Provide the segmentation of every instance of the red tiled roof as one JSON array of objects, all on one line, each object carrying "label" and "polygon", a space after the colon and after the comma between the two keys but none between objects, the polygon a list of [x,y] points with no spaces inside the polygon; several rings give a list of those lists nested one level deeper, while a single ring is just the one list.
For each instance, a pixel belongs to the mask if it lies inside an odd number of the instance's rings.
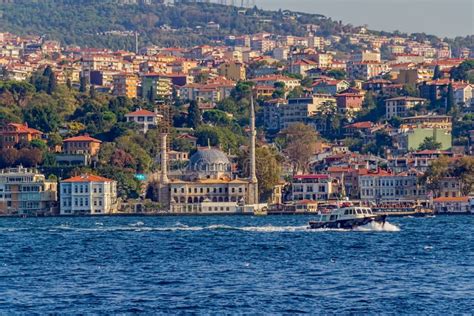
[{"label": "red tiled roof", "polygon": [[79,182],[112,182],[113,180],[103,177],[95,175],[91,175],[87,174],[85,175],[83,175],[72,177],[68,179],[61,181],[64,182],[68,183]]},{"label": "red tiled roof", "polygon": [[157,114],[153,112],[147,110],[141,109],[133,112],[131,112],[125,115],[126,116],[156,116]]},{"label": "red tiled roof", "polygon": [[355,170],[350,167],[329,167],[328,170],[328,172],[351,172]]},{"label": "red tiled roof", "polygon": [[69,138],[64,140],[63,142],[91,142],[102,143],[100,140],[93,138],[87,135],[82,135],[84,136],[78,136]]},{"label": "red tiled roof", "polygon": [[369,121],[364,121],[366,122],[359,122],[355,123],[345,126],[345,128],[365,129],[372,128],[374,124],[373,123]]},{"label": "red tiled roof", "polygon": [[28,125],[13,123],[9,123],[8,125],[15,127],[17,133],[22,133],[39,134],[43,134],[41,131],[31,128],[28,127]]},{"label": "red tiled roof", "polygon": [[325,174],[308,174],[306,175],[298,175],[294,176],[294,179],[329,179],[329,175]]}]

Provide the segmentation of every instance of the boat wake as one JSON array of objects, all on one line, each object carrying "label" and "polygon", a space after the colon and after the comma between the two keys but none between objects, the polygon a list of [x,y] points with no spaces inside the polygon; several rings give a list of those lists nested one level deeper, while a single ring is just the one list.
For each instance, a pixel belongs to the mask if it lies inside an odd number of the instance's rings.
[{"label": "boat wake", "polygon": [[366,232],[397,232],[401,229],[397,226],[388,222],[383,223],[372,221],[374,222],[371,222],[366,225],[358,227],[354,229],[355,231]]},{"label": "boat wake", "polygon": [[76,227],[65,225],[56,226],[55,229],[71,231],[109,232],[118,232],[122,231],[127,232],[156,232],[199,231],[241,231],[246,232],[269,233],[294,232],[348,232],[352,231],[363,232],[396,232],[400,231],[400,228],[388,222],[384,224],[373,222],[357,228],[353,230],[343,229],[331,229],[327,228],[317,229],[309,229],[308,225],[300,226],[275,226],[271,225],[259,226],[232,226],[221,224],[217,224],[206,226],[190,226],[180,223],[179,222],[172,226],[162,227],[155,227],[145,226],[145,223],[140,222],[139,223],[131,224],[127,226],[114,226],[108,227],[104,226],[94,227]]}]

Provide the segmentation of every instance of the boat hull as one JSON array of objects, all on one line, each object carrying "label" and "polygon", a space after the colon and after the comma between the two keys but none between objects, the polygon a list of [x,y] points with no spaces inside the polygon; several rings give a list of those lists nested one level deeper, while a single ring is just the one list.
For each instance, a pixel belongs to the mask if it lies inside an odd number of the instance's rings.
[{"label": "boat hull", "polygon": [[378,222],[384,224],[386,220],[386,215],[381,215],[379,216],[371,217],[357,218],[327,222],[319,222],[313,221],[309,222],[309,229],[320,229],[324,228],[335,229],[353,229],[357,227],[366,225],[372,222]]}]

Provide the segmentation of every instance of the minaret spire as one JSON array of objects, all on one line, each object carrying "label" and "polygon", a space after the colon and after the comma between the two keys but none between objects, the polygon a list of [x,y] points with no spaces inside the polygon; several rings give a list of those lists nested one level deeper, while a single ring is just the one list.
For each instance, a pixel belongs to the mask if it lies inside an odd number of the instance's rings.
[{"label": "minaret spire", "polygon": [[160,179],[161,184],[165,184],[169,183],[169,180],[167,172],[167,145],[167,133],[162,133],[161,136],[161,175]]},{"label": "minaret spire", "polygon": [[249,182],[250,180],[252,188],[254,189],[250,191],[253,193],[252,199],[255,204],[259,204],[258,184],[258,180],[256,174],[256,138],[257,132],[256,134],[255,117],[255,110],[253,96],[253,92],[252,90],[251,98],[250,121],[251,133],[250,156],[250,177]]}]

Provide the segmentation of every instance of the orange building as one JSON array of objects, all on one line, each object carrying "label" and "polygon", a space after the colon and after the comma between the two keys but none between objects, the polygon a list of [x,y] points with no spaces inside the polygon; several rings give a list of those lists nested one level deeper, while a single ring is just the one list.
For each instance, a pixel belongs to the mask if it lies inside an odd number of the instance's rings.
[{"label": "orange building", "polygon": [[136,98],[137,96],[138,79],[136,75],[128,73],[118,74],[113,76],[113,86],[114,84],[113,93],[116,96],[125,96],[131,99]]},{"label": "orange building", "polygon": [[23,124],[10,123],[5,126],[0,128],[0,149],[12,148],[16,145],[21,142],[29,142],[36,139],[40,139],[43,133],[38,130],[28,127],[27,123]]},{"label": "orange building", "polygon": [[95,156],[99,152],[100,148],[102,142],[99,140],[86,135],[83,136],[79,136],[66,139],[63,142],[63,153],[68,154],[87,154],[91,156]]}]

